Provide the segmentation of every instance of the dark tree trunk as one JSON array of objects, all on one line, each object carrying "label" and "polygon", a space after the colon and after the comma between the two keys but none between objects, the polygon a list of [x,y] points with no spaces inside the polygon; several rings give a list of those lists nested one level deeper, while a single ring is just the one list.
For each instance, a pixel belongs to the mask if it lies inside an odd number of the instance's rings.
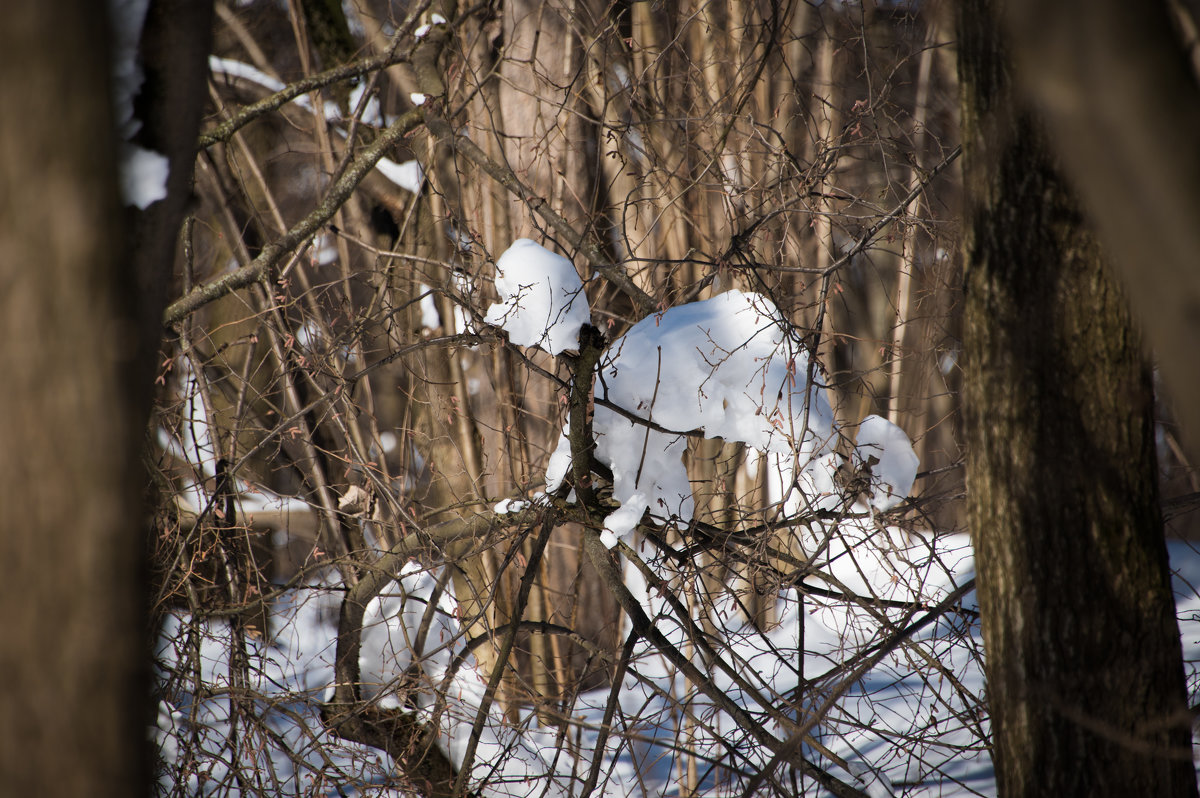
[{"label": "dark tree trunk", "polygon": [[150,392],[163,332],[162,313],[168,299],[181,223],[193,198],[192,185],[200,121],[207,101],[208,55],[211,49],[213,6],[209,0],[150,0],[140,45],[140,57],[145,79],[136,101],[136,114],[141,123],[135,142],[166,157],[170,165],[166,197],[143,210],[128,208],[132,266],[138,282],[134,309],[139,323],[139,371],[135,378],[145,405],[137,408],[140,418],[149,413]]},{"label": "dark tree trunk", "polygon": [[1103,265],[1101,253],[1052,159],[1040,123],[1014,101],[1008,58],[988,2],[962,4],[959,35],[966,195],[966,353],[965,408],[969,521],[976,551],[997,779],[1001,796],[1196,796],[1180,649],[1158,502],[1150,374],[1123,294]]}]

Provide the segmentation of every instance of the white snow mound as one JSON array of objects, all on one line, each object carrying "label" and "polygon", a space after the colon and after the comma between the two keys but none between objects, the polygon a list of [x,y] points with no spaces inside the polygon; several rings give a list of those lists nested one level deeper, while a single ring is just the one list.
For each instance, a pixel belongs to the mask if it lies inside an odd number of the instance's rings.
[{"label": "white snow mound", "polygon": [[126,205],[130,205],[144,210],[155,202],[166,198],[169,173],[169,163],[166,157],[158,153],[130,143],[124,143],[120,165],[120,185],[122,197]]},{"label": "white snow mound", "polygon": [[[676,307],[643,319],[610,347],[601,361],[594,394],[673,432],[655,431],[597,403],[593,427],[597,443],[596,456],[614,471],[614,499],[623,505],[606,519],[605,527],[618,537],[634,529],[646,509],[660,519],[691,519],[694,507],[683,456],[687,440],[683,432],[701,429],[705,436],[743,442],[756,450],[810,456],[826,449],[832,437],[832,412],[822,389],[808,386],[808,357],[771,301],[761,295],[734,290],[703,301]],[[560,464],[553,477],[567,471]]]},{"label": "white snow mound", "polygon": [[579,347],[578,333],[581,326],[592,319],[582,282],[570,260],[546,249],[532,240],[522,238],[514,242],[497,260],[495,285],[502,302],[490,306],[485,318],[488,323],[506,330],[512,343],[523,346],[537,346],[554,355]]},{"label": "white snow mound", "polygon": [[870,415],[863,419],[859,426],[856,444],[856,453],[860,466],[867,464],[869,458],[874,457],[879,461],[871,465],[872,506],[881,511],[887,510],[900,504],[909,494],[914,483],[919,464],[919,460],[906,433],[895,424],[877,415]]}]

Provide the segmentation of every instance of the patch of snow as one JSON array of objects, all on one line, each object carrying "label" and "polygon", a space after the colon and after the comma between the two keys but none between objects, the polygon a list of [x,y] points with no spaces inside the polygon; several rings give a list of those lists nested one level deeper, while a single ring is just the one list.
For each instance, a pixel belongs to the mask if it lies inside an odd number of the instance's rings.
[{"label": "patch of snow", "polygon": [[[486,691],[486,680],[470,655],[451,671],[462,635],[456,603],[448,591],[441,591],[432,615],[427,611],[438,590],[441,573],[410,562],[403,568],[399,579],[367,608],[360,660],[364,696],[375,698],[381,707],[400,707],[405,699],[415,703],[423,721],[439,724],[438,744],[458,768],[462,767],[470,734]],[[488,784],[482,793],[490,798],[557,796],[567,797],[572,775],[581,765],[558,745],[554,733],[528,724],[509,724],[495,705],[487,713],[472,768],[473,781]],[[415,660],[426,678],[410,696],[395,692]],[[437,707],[427,686],[442,685],[447,704]],[[423,651],[414,646],[427,615],[430,621]]]},{"label": "patch of snow", "polygon": [[296,330],[295,337],[295,342],[302,348],[310,352],[318,351],[323,347],[325,338],[316,320],[309,318]]},{"label": "patch of snow", "polygon": [[168,160],[161,154],[133,144],[132,139],[142,127],[142,122],[135,117],[134,101],[144,82],[144,75],[140,62],[139,45],[149,0],[109,0],[108,5],[113,43],[111,68],[112,72],[113,104],[117,132],[123,141],[119,166],[120,190],[124,203],[143,210],[167,196]]},{"label": "patch of snow", "polygon": [[513,243],[497,260],[495,285],[501,299],[500,303],[492,304],[485,317],[486,323],[506,329],[512,343],[522,346],[537,346],[554,355],[579,347],[579,331],[582,325],[592,320],[583,284],[570,260],[546,249],[532,240],[523,238]]},{"label": "patch of snow", "polygon": [[545,474],[545,480],[548,493],[554,493],[561,487],[562,483],[570,469],[572,459],[570,443],[567,437],[569,430],[568,426],[564,425],[555,449],[548,461]]},{"label": "patch of snow", "polygon": [[[209,60],[210,71],[215,76],[219,75],[252,83],[272,93],[278,92],[286,88],[285,84],[254,66],[234,59],[222,58],[210,55]],[[341,110],[335,102],[326,101],[322,108],[322,112],[327,120],[337,120],[341,118]],[[316,112],[309,96],[302,93],[290,101],[310,112]]]},{"label": "patch of snow", "polygon": [[[210,71],[215,75],[222,75],[232,78],[241,79],[258,85],[273,93],[281,91],[285,88],[285,84],[255,67],[247,63],[232,59],[209,56]],[[307,105],[307,98],[302,95],[296,101]]]},{"label": "patch of snow", "polygon": [[143,210],[167,196],[167,182],[169,175],[169,163],[167,158],[159,153],[126,142],[123,147],[120,168],[120,185],[122,197],[126,205],[131,205]]},{"label": "patch of snow", "polygon": [[425,284],[420,284],[418,289],[421,293],[419,304],[421,319],[420,323],[422,328],[428,330],[436,330],[441,327],[441,321],[433,288]]},{"label": "patch of snow", "polygon": [[[798,336],[769,299],[757,294],[732,290],[709,299],[676,307],[643,319],[609,347],[597,368],[594,425],[597,458],[613,470],[613,499],[621,505],[604,520],[606,546],[635,529],[646,511],[660,522],[689,521],[695,508],[684,460],[688,433],[699,430],[705,437],[744,442],[754,454],[751,464],[756,471],[759,451],[769,457],[768,486],[786,517],[808,510],[832,510],[843,504],[842,488],[834,481],[841,459],[831,450],[838,431],[824,389],[808,382],[809,360]],[[873,504],[879,511],[898,505],[911,489],[918,461],[903,430],[874,415],[862,421],[859,437],[863,451],[855,456],[861,464],[875,457]],[[570,448],[565,428],[545,471],[548,491],[556,491],[570,469]],[[547,314],[510,323],[522,334],[518,344],[538,339]],[[493,305],[487,321],[498,324],[510,305]],[[556,277],[546,277],[543,293],[553,293]],[[599,400],[627,411],[618,413]]]},{"label": "patch of snow", "polygon": [[429,23],[420,25],[414,32],[414,38],[419,40],[424,38],[432,29],[434,25],[446,24],[447,20],[442,14],[435,12],[429,17]]},{"label": "patch of snow", "polygon": [[955,349],[950,349],[944,352],[939,359],[939,370],[944,375],[949,375],[951,371],[956,368],[958,361],[958,351],[956,347]]},{"label": "patch of snow", "polygon": [[342,0],[341,7],[346,20],[348,30],[355,39],[360,41],[366,39],[366,30],[360,15],[357,10],[356,5],[348,0]]},{"label": "patch of snow", "polygon": [[134,101],[144,81],[144,75],[140,62],[139,45],[149,0],[108,0],[112,39],[112,75],[113,99],[117,130],[122,139],[129,140],[141,129],[141,121],[134,117]]},{"label": "patch of snow", "polygon": [[[453,285],[458,294],[469,302],[475,290],[475,280],[467,273],[456,269],[451,275]],[[470,332],[475,330],[473,317],[468,317],[459,301],[453,301],[452,306],[455,332]],[[464,370],[469,369],[468,361],[464,354],[463,363]],[[474,351],[478,348],[471,345],[468,349]]]},{"label": "patch of snow", "polygon": [[252,485],[238,478],[236,483],[238,492],[238,503],[243,513],[248,516],[258,513],[277,513],[281,515],[296,514],[308,514],[312,513],[312,507],[303,499],[295,497],[284,496],[259,486]]},{"label": "patch of snow", "polygon": [[[416,643],[428,601],[436,591],[436,574],[410,560],[401,570],[400,578],[367,605],[364,616],[360,665],[363,698],[379,698],[379,705],[387,709],[402,706],[404,696],[396,694],[397,681],[410,665],[415,651],[419,658],[424,652],[416,651]],[[453,602],[443,593],[433,616],[431,628],[426,637],[428,647],[443,671],[449,666],[451,655],[442,644],[456,625],[449,615],[453,610]]]},{"label": "patch of snow", "polygon": [[[320,702],[326,700],[331,685],[340,594],[327,585],[328,575],[316,578],[311,587],[286,593],[271,608],[269,628],[235,642],[252,664],[247,683],[237,688],[272,697],[270,702],[254,709],[263,731],[252,730],[254,745],[241,745],[245,713],[230,700],[230,654],[236,639],[230,623],[218,620],[196,622],[185,613],[167,612],[156,647],[156,676],[161,690],[156,723],[151,728],[162,760],[159,772],[159,791],[192,795],[214,794],[214,785],[238,782],[233,772],[255,771],[271,782],[273,794],[307,794],[315,779],[327,779],[329,770],[352,775],[354,780],[382,782],[392,767],[390,758],[377,750],[343,741],[326,729],[320,718]],[[191,681],[177,679],[184,672],[193,673],[213,694],[194,693]],[[251,794],[235,788],[220,793],[231,795]],[[401,791],[382,791],[377,794],[403,796]]]},{"label": "patch of snow", "polygon": [[336,262],[338,258],[338,252],[335,238],[327,234],[323,234],[314,238],[313,245],[315,252],[313,257],[317,265],[324,266],[329,265]]},{"label": "patch of snow", "polygon": [[[367,100],[360,118],[363,123],[378,127],[386,126],[377,95],[372,95]],[[349,97],[349,107],[352,111],[358,108],[368,85],[366,81],[361,81],[353,87]]]},{"label": "patch of snow", "polygon": [[495,513],[503,515],[504,514],[519,513],[531,505],[530,501],[521,499],[504,499],[497,503],[493,509]]},{"label": "patch of snow", "polygon": [[757,449],[746,449],[743,458],[743,467],[749,480],[753,480],[757,478],[759,464],[761,456]]},{"label": "patch of snow", "polygon": [[419,162],[415,160],[410,160],[399,164],[386,157],[380,159],[376,165],[376,169],[386,178],[397,186],[414,194],[419,194],[424,181],[424,172]]},{"label": "patch of snow", "polygon": [[620,61],[613,61],[610,75],[617,90],[628,90],[633,85],[628,71]]},{"label": "patch of snow", "polygon": [[625,132],[624,139],[633,158],[638,165],[644,168],[649,167],[650,163],[646,149],[644,140],[639,130],[631,125]]},{"label": "patch of snow", "polygon": [[913,485],[919,464],[919,460],[906,433],[893,423],[877,415],[869,415],[860,422],[856,445],[856,454],[862,466],[870,466],[872,491],[871,503],[877,510],[884,511],[900,504],[908,495]]},{"label": "patch of snow", "polygon": [[[177,688],[164,692],[154,730],[165,765],[162,786],[203,790],[205,776],[237,783],[233,771],[265,773],[273,790],[292,791],[312,775],[324,773],[346,786],[364,781],[384,787],[392,764],[382,753],[336,739],[320,722],[320,703],[329,698],[340,593],[332,585],[289,591],[272,609],[269,636],[245,641],[252,679],[243,687],[261,696],[261,721],[273,731],[256,745],[232,747],[230,733],[236,712],[225,693],[234,643],[229,624],[214,621],[195,627],[186,616],[169,615],[159,642],[160,681],[188,667],[193,629],[200,633],[196,666],[212,697],[202,698]],[[507,720],[496,706],[486,713],[471,782],[488,798],[567,795],[594,755],[602,758],[600,793],[612,796],[671,795],[684,749],[720,760],[728,757],[728,739],[740,739],[737,761],[747,769],[764,764],[770,752],[740,736],[734,723],[651,649],[640,643],[631,660],[618,701],[638,733],[631,741],[614,734],[605,747],[594,743],[609,691],[604,688],[580,695],[570,711],[579,721],[577,747],[565,748],[552,730],[539,728],[532,712]],[[479,712],[486,681],[469,655],[453,674],[449,669],[463,643],[457,605],[447,590],[439,594],[440,571],[409,562],[390,586],[367,607],[360,660],[363,693],[385,708],[412,707],[423,721],[439,724],[439,744],[459,768],[473,723]],[[891,782],[926,780],[941,794],[957,794],[943,774],[983,773],[971,786],[987,788],[990,771],[984,752],[958,749],[972,740],[945,719],[933,745],[908,759],[911,734],[931,735],[924,725],[933,705],[956,711],[962,702],[946,682],[913,682],[910,658],[900,652],[885,659],[863,688],[852,691],[816,735],[848,763],[849,773],[833,770],[875,796]],[[782,702],[801,684],[791,661],[804,640],[807,677],[820,678],[826,655],[835,660],[889,632],[866,608],[809,598],[804,605],[785,596],[774,613],[779,620],[760,632],[729,615],[717,625],[725,660],[737,664],[742,682]],[[965,545],[962,540],[944,539],[933,554],[920,555],[924,542],[896,554],[909,565],[908,579],[939,586],[949,579],[941,564],[969,574],[970,562],[950,556]],[[659,588],[630,578],[630,589],[678,648],[688,642]],[[939,647],[938,656],[968,690],[982,688],[978,663],[945,649],[945,626],[917,642]],[[713,670],[715,686],[756,714],[767,710],[720,668]],[[679,695],[686,695],[690,711],[706,720],[682,738],[676,715]],[[829,564],[836,576],[848,581],[859,568],[843,556]],[[689,589],[660,562],[654,565],[675,589]],[[426,617],[430,623],[420,651],[415,644]],[[891,579],[885,572],[871,582],[885,586]],[[772,732],[782,738],[786,733],[769,722]],[[423,676],[412,680],[414,665]]]}]

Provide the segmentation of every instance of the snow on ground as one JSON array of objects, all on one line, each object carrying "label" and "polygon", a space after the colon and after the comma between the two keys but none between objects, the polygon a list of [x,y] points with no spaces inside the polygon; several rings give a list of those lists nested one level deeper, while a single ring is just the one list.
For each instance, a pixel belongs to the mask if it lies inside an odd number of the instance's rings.
[{"label": "snow on ground", "polygon": [[[245,640],[252,678],[248,684],[231,681],[230,652],[234,642],[226,623],[210,622],[193,628],[181,614],[168,615],[158,644],[159,676],[163,691],[154,735],[167,768],[159,775],[164,793],[176,787],[190,795],[239,795],[267,785],[284,794],[406,795],[389,784],[390,760],[385,753],[335,739],[320,726],[319,707],[332,681],[333,644],[340,594],[330,585],[316,585],[287,593],[274,607],[266,640]],[[916,635],[919,647],[886,658],[845,696],[818,731],[818,739],[853,770],[873,776],[877,794],[943,797],[995,794],[991,763],[978,742],[988,723],[971,702],[983,696],[980,627],[966,615],[950,616]],[[634,736],[613,735],[604,749],[604,795],[669,796],[678,794],[680,759],[672,745],[686,742],[695,752],[753,768],[764,755],[657,655],[642,650],[636,655],[619,697]],[[795,688],[797,647],[803,639],[806,678],[816,679],[878,631],[880,622],[835,601],[809,597],[801,609],[793,593],[780,599],[774,611],[781,621],[762,636],[728,607],[723,655],[762,686],[786,695]],[[485,796],[568,795],[571,769],[586,773],[587,759],[555,758],[555,737],[526,713],[516,725],[492,714],[473,770],[477,778],[489,778]],[[412,566],[392,591],[372,608],[363,653],[364,678],[389,684],[410,662],[404,652],[439,574]],[[1200,554],[1192,544],[1172,540],[1169,545],[1192,702],[1200,690]],[[926,587],[935,594],[970,576],[972,559],[965,535],[950,535],[931,540],[914,540],[896,554],[926,572]],[[439,723],[459,757],[482,687],[482,678],[469,664],[453,676],[452,701]],[[452,602],[443,599],[424,662],[438,678],[445,676],[457,632]],[[835,558],[834,574],[885,594],[894,583],[887,566]],[[607,690],[582,694],[574,711],[583,724],[580,750],[593,751]],[[229,692],[236,685],[259,695],[252,703],[265,728],[232,725]],[[680,699],[703,721],[683,736],[677,703]],[[944,671],[931,674],[912,664],[918,649],[936,658]],[[678,633],[660,599],[647,599],[660,627]],[[714,682],[752,707],[755,703],[716,668]],[[731,791],[710,772],[700,795],[728,795]],[[260,783],[238,785],[231,766],[235,762]],[[202,697],[187,689],[197,676],[212,692]],[[904,611],[887,610],[889,620],[905,617]],[[428,714],[431,704],[426,691],[420,709]]]},{"label": "snow on ground", "polygon": [[[348,793],[386,794],[387,755],[333,738],[320,725],[318,704],[330,694],[339,593],[330,584],[290,591],[274,606],[267,639],[245,641],[251,676],[245,685],[230,677],[230,626],[213,621],[194,628],[183,615],[170,614],[162,631],[158,651],[163,692],[156,737],[168,766],[162,781],[186,783],[188,794],[240,794],[230,762],[268,775],[281,790],[303,792],[314,784],[339,782]],[[451,670],[462,641],[453,599],[441,593],[420,660],[427,680],[424,690],[397,696],[394,691],[411,663],[417,635],[441,573],[410,564],[396,583],[368,607],[361,657],[364,696],[386,707],[410,700],[426,720],[437,718],[447,752],[459,764],[486,682],[470,659]],[[620,705],[637,733],[632,739],[615,733],[603,750],[603,795],[674,795],[678,785],[679,701],[705,722],[690,730],[687,743],[694,752],[750,770],[764,762],[768,755],[656,654],[645,648],[636,653],[620,693]],[[964,759],[953,746],[972,743],[970,733],[949,724],[917,761],[878,730],[909,736],[927,719],[934,697],[956,702],[949,688],[913,675],[903,657],[889,658],[840,704],[833,721],[824,725],[818,735],[838,756],[860,764],[860,771],[904,782],[985,767],[978,753]],[[747,687],[766,695],[789,696],[798,686],[797,645],[803,639],[806,677],[814,680],[855,645],[855,635],[871,639],[866,620],[842,603],[810,600],[803,609],[791,594],[780,599],[774,613],[781,620],[762,636],[733,607],[727,607],[726,646],[719,652],[731,667],[727,673],[709,662],[713,683],[756,713],[769,711]],[[586,752],[574,758],[560,749],[552,729],[540,728],[528,713],[516,725],[491,712],[472,771],[489,796],[567,795],[591,763]],[[933,627],[920,638],[977,690],[978,675],[967,652],[959,652],[944,628]],[[579,751],[594,751],[608,690],[582,694],[573,712],[583,722]],[[242,745],[231,718],[228,689],[237,685],[260,695],[255,704],[269,735],[242,723]],[[925,554],[916,567],[929,567],[937,555],[954,557],[957,568],[970,570],[961,539],[947,539],[930,548],[923,540],[910,546],[907,555]],[[687,646],[682,627],[662,598],[641,586],[648,611],[676,646]],[[449,703],[437,711],[429,685],[443,685]],[[200,697],[187,689],[194,674],[214,692]],[[714,771],[704,794],[728,794]],[[928,578],[945,585],[952,575],[931,567]],[[846,562],[834,570],[849,582],[857,567]],[[875,589],[890,590],[891,578],[881,569]],[[735,672],[747,677],[741,686],[731,677]]]},{"label": "snow on ground", "polygon": [[[335,740],[322,726],[318,710],[332,682],[336,620],[341,594],[321,585],[287,593],[272,610],[270,639],[245,636],[239,641],[226,621],[192,624],[185,614],[167,614],[156,651],[156,668],[161,697],[153,735],[160,753],[159,792],[166,794],[203,795],[242,795],[261,790],[269,794],[336,794],[405,795],[383,787],[393,766],[384,752]],[[250,665],[246,681],[231,664],[231,651],[243,654]],[[206,687],[206,695],[194,691],[197,682]],[[244,712],[233,712],[233,696]],[[247,724],[246,714],[258,720]]]}]

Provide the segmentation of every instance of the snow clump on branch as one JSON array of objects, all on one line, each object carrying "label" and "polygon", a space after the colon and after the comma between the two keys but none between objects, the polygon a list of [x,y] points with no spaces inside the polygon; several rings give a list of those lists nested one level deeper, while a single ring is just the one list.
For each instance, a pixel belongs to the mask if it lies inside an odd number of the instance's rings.
[{"label": "snow clump on branch", "polygon": [[906,433],[895,424],[879,416],[871,415],[862,420],[859,425],[855,453],[860,466],[869,466],[871,470],[873,492],[870,503],[878,510],[883,511],[894,507],[906,498],[915,480],[919,464],[919,460]]},{"label": "snow clump on branch", "polygon": [[[822,389],[808,385],[808,356],[773,303],[761,295],[733,290],[703,301],[683,305],[643,319],[612,345],[601,361],[594,395],[660,427],[653,428],[597,403],[593,427],[597,442],[596,457],[611,468],[614,480],[613,497],[622,506],[605,519],[606,543],[615,544],[616,538],[633,530],[646,510],[659,519],[691,519],[695,508],[683,458],[688,432],[698,430],[706,437],[743,442],[755,450],[800,456],[805,462],[830,448],[834,436],[832,411]],[[563,475],[548,471],[547,482],[552,487]]]},{"label": "snow clump on branch", "polygon": [[523,238],[513,243],[497,260],[495,285],[502,302],[491,305],[485,317],[486,323],[506,329],[512,343],[523,346],[538,346],[553,355],[579,347],[579,327],[591,321],[590,308],[580,279],[571,261],[544,248],[532,240]]},{"label": "snow clump on branch", "polygon": [[[795,481],[809,497],[801,503],[787,502],[793,513],[803,505],[830,508],[842,501],[833,476],[839,459],[832,451],[838,433],[825,389],[809,381],[809,355],[791,326],[768,298],[755,293],[732,290],[709,299],[672,308],[643,319],[609,347],[599,363],[594,392],[596,400],[593,424],[597,456],[613,473],[613,499],[621,505],[605,519],[603,539],[608,547],[636,528],[646,510],[662,523],[693,518],[692,492],[683,458],[690,433],[744,443],[752,449],[797,463]],[[485,320],[508,331],[512,343],[543,348],[552,354],[579,347],[579,326],[591,322],[582,284],[571,262],[526,239],[519,239],[498,259],[496,285],[503,301],[490,307]],[[855,466],[871,468],[873,508],[888,510],[908,496],[918,461],[905,432],[884,419],[871,415],[860,424]],[[548,492],[556,491],[571,468],[571,452],[565,429],[545,472]]]}]

